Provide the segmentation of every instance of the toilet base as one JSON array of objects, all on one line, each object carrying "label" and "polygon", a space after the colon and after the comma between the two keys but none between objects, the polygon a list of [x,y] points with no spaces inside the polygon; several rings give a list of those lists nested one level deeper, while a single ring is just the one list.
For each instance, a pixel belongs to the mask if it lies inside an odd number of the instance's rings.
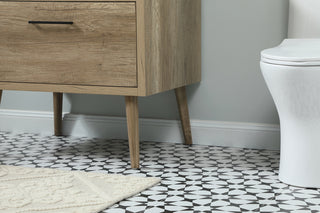
[{"label": "toilet base", "polygon": [[280,180],[290,185],[311,188],[320,188],[320,98],[319,94],[320,88],[320,66],[309,66],[305,67],[277,65],[261,62],[261,69],[264,77],[277,108],[279,114],[281,130],[281,153],[279,175]]},{"label": "toilet base", "polygon": [[291,186],[303,188],[314,189],[316,190],[320,188],[320,186],[309,186],[309,184],[304,182],[305,183],[297,183],[297,184],[292,182],[289,178],[287,181],[286,177],[282,177],[279,173],[279,177],[278,175],[279,180],[283,183]]},{"label": "toilet base", "polygon": [[281,128],[281,155],[280,159],[279,180],[287,184],[300,187],[311,188],[320,188],[320,126],[313,121],[305,122],[301,121],[297,123],[293,123],[293,121],[289,122],[286,122],[285,128]]}]

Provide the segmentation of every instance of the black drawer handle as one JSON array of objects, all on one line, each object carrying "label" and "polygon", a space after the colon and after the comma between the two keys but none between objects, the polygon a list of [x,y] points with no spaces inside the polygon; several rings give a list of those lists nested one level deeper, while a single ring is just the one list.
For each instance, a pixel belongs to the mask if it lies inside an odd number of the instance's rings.
[{"label": "black drawer handle", "polygon": [[57,21],[30,21],[27,23],[32,24],[58,24],[71,25],[74,23],[72,22]]}]

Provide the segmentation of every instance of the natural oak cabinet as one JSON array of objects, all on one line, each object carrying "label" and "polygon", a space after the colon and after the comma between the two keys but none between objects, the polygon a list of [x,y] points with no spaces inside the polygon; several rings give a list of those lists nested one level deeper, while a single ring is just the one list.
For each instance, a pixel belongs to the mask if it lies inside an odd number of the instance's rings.
[{"label": "natural oak cabinet", "polygon": [[139,147],[138,96],[147,96],[175,89],[186,143],[191,145],[192,141],[185,86],[201,81],[201,0],[133,0],[129,1],[117,0],[88,0],[72,0],[4,1],[0,0],[0,99],[3,90],[17,90],[53,92],[55,123],[55,135],[62,135],[62,93],[77,93],[118,95],[125,96],[128,127],[129,142],[132,167],[137,168],[139,164]]},{"label": "natural oak cabinet", "polygon": [[[17,82],[51,84],[78,85],[103,86],[114,86],[137,87],[136,52],[136,16],[134,3],[110,3],[84,2],[80,3],[56,2],[1,2],[0,11],[1,29],[6,29],[0,34],[1,42],[0,73],[1,81],[10,82]],[[54,20],[58,24],[45,24],[41,22]],[[62,24],[67,21],[71,24]]]}]

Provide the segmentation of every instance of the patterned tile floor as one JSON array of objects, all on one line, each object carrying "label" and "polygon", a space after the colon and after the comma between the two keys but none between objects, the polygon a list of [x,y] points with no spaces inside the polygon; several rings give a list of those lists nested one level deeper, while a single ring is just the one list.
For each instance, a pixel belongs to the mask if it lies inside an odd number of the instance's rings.
[{"label": "patterned tile floor", "polygon": [[279,158],[279,152],[275,151],[228,148],[209,146],[188,146],[177,144],[146,142],[141,142],[141,169],[137,170],[130,169],[128,147],[127,142],[122,140],[109,140],[82,138],[43,136],[31,134],[13,134],[0,132],[0,164],[35,167],[56,168],[70,170],[97,171],[108,173],[117,173],[128,175],[154,176],[163,178],[161,184],[119,203],[104,211],[104,213],[139,212],[251,212],[320,212],[320,190],[293,187],[282,183],[277,179]]}]

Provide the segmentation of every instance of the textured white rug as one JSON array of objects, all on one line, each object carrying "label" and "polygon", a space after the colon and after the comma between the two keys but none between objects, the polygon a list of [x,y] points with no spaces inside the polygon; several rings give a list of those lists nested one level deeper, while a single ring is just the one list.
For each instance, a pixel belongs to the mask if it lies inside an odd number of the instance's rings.
[{"label": "textured white rug", "polygon": [[96,213],[106,208],[123,199],[127,198],[144,190],[158,183],[161,179],[157,178],[149,178],[108,174],[98,173],[91,173],[72,171],[73,172],[50,169],[43,169],[19,167],[0,165],[0,212],[11,213],[33,213],[37,212],[60,213]]}]

